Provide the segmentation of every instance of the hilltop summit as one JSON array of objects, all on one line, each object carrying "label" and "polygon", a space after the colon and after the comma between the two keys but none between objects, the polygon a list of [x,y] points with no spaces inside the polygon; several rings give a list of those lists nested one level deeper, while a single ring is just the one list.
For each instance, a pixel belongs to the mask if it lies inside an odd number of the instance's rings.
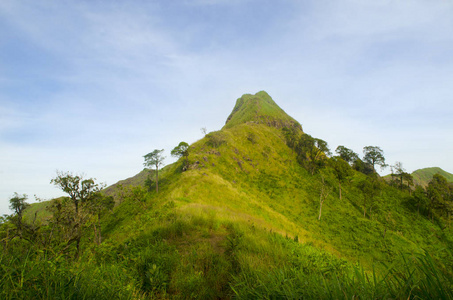
[{"label": "hilltop summit", "polygon": [[287,127],[294,127],[302,130],[302,126],[297,121],[291,117],[275,103],[271,97],[264,91],[260,91],[254,95],[248,94],[244,94],[241,98],[237,99],[236,104],[232,112],[227,119],[224,129],[233,127],[239,124],[250,122],[265,124],[269,126],[278,128]]}]

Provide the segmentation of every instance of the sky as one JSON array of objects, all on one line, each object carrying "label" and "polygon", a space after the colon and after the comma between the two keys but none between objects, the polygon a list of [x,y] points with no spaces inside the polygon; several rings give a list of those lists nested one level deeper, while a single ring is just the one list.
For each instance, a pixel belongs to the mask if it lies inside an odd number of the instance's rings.
[{"label": "sky", "polygon": [[27,194],[31,203],[37,198],[44,200],[65,195],[49,182],[60,171],[92,177],[108,185],[135,175],[143,169],[143,156],[155,149],[165,149],[166,163],[174,162],[169,152],[182,141],[192,143],[202,138],[201,127],[213,131],[221,129],[239,97],[265,90],[281,108],[302,124],[304,132],[328,142],[331,150],[342,144],[362,155],[362,147],[371,145],[382,147],[388,165],[400,160],[407,171],[436,166],[453,173],[453,1],[391,0],[370,1],[356,0],[171,0],[60,0],[0,0],[0,215],[9,213],[9,199],[16,193]]}]

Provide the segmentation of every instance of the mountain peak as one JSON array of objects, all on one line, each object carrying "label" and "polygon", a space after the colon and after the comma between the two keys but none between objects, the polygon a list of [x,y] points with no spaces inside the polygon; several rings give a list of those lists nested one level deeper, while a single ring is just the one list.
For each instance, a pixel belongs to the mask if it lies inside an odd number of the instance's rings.
[{"label": "mountain peak", "polygon": [[241,98],[237,99],[235,107],[227,119],[224,128],[229,128],[243,123],[252,122],[263,124],[270,126],[279,128],[284,127],[294,127],[302,130],[301,125],[278,106],[270,96],[264,91],[260,91],[254,95],[250,94],[244,94]]}]

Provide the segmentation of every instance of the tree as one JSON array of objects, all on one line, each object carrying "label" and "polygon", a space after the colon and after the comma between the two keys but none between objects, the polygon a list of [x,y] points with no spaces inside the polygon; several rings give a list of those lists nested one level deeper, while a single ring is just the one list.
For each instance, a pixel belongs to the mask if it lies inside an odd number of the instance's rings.
[{"label": "tree", "polygon": [[409,190],[409,194],[411,194],[412,189],[411,188],[414,184],[413,176],[409,173],[405,172],[403,174],[403,180],[406,181],[407,185],[407,189]]},{"label": "tree", "polygon": [[359,158],[358,154],[357,154],[352,150],[340,145],[340,146],[337,147],[335,151],[343,160],[350,164],[352,164]]},{"label": "tree", "polygon": [[331,154],[328,145],[325,141],[321,139],[315,138],[307,134],[303,134],[299,139],[295,147],[299,162],[311,171],[312,176],[317,169],[317,168],[322,166],[325,159]]},{"label": "tree", "polygon": [[162,156],[162,152],[165,150],[163,149],[160,150],[156,149],[154,151],[149,153],[145,155],[144,156],[145,161],[144,166],[147,167],[151,168],[155,168],[156,172],[156,191],[158,194],[158,174],[159,166],[163,165],[163,162],[165,158],[166,157]]},{"label": "tree", "polygon": [[179,158],[184,157],[184,164],[186,167],[188,163],[189,149],[189,145],[185,142],[181,141],[183,142],[180,142],[178,146],[177,146],[171,151],[171,155]]},{"label": "tree", "polygon": [[342,199],[342,195],[341,184],[348,176],[352,175],[352,170],[348,163],[340,157],[339,156],[335,156],[330,159],[330,164],[338,181],[339,185],[339,196],[340,200]]},{"label": "tree", "polygon": [[413,179],[412,175],[406,172],[405,171],[401,162],[397,161],[395,165],[391,166],[392,173],[392,177],[396,176],[398,178],[400,189],[403,190],[404,186],[404,181],[406,181],[407,185],[407,187],[410,191],[410,186],[413,185]]},{"label": "tree", "polygon": [[286,141],[287,146],[291,148],[293,150],[295,150],[296,147],[298,142],[299,135],[300,135],[298,131],[293,127],[283,127],[282,131]]},{"label": "tree", "polygon": [[411,199],[414,204],[416,205],[418,214],[420,214],[420,210],[421,208],[423,212],[426,212],[428,208],[429,202],[429,198],[428,200],[427,194],[425,190],[422,186],[416,186],[416,187]]},{"label": "tree", "polygon": [[367,176],[365,179],[361,180],[358,184],[359,189],[362,191],[364,199],[363,208],[364,213],[364,217],[366,217],[366,212],[367,208],[371,209],[373,205],[375,197],[377,196],[380,190],[380,185],[378,180],[375,174],[373,175]]},{"label": "tree", "polygon": [[64,173],[64,172],[57,171],[57,177],[51,180],[51,184],[53,184],[69,195],[69,196],[75,207],[75,214],[77,215],[79,211],[79,207],[80,203],[84,204],[93,194],[100,191],[103,187],[103,185],[96,184],[93,178],[85,179],[84,180],[83,176],[75,175],[69,172]]},{"label": "tree", "polygon": [[448,206],[448,202],[450,199],[450,191],[447,179],[443,176],[439,174],[434,174],[432,180],[428,183],[427,191],[428,197],[430,201],[429,206],[432,219],[433,218],[433,214],[436,209],[442,211]]},{"label": "tree", "polygon": [[80,243],[82,236],[82,228],[86,221],[87,221],[89,212],[81,213],[80,206],[88,204],[92,200],[94,195],[100,191],[105,186],[95,183],[95,179],[92,178],[84,179],[83,176],[75,175],[69,172],[66,173],[57,171],[57,177],[51,180],[52,185],[53,184],[69,195],[69,200],[74,206],[74,213],[72,217],[69,217],[70,211],[63,214],[63,203],[56,204],[56,212],[60,219],[66,221],[62,223],[73,229],[67,230],[68,238],[67,242],[68,246],[75,241],[77,250],[76,257],[78,257],[80,250]]},{"label": "tree", "polygon": [[21,197],[19,194],[15,193],[13,197],[9,200],[10,204],[9,208],[14,211],[16,218],[16,225],[20,236],[22,236],[22,232],[23,224],[22,220],[24,211],[29,205],[26,201],[29,197],[25,194],[24,193]]},{"label": "tree", "polygon": [[352,168],[353,166],[353,169],[367,175],[373,174],[375,171],[370,164],[369,164],[365,162],[359,158],[357,158],[353,163]]},{"label": "tree", "polygon": [[385,159],[383,150],[379,147],[375,146],[367,146],[363,148],[364,157],[364,161],[372,166],[372,167],[375,173],[376,172],[375,167],[375,165],[378,165],[382,167],[380,168],[384,168],[388,165],[385,164]]},{"label": "tree", "polygon": [[94,237],[97,244],[100,245],[102,241],[101,229],[101,225],[100,221],[103,214],[104,214],[108,211],[112,210],[115,204],[113,196],[106,196],[99,192],[93,194],[93,195],[89,204],[88,208],[90,212],[95,219],[93,223]]},{"label": "tree", "polygon": [[328,188],[328,187],[324,179],[324,176],[321,175],[321,179],[320,198],[320,207],[318,219],[319,220],[321,219],[322,211],[322,207],[324,202],[327,198],[330,192],[331,188]]}]

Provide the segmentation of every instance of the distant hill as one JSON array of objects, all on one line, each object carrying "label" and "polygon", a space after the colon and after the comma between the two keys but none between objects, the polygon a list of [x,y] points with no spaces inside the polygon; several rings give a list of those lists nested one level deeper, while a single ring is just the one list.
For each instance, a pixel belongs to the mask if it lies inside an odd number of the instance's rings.
[{"label": "distant hill", "polygon": [[443,176],[447,179],[448,182],[453,182],[453,174],[449,173],[438,167],[429,167],[431,168],[427,168],[419,169],[413,172],[412,175],[414,179],[414,182],[416,185],[427,186],[429,182],[433,177],[434,174],[439,174]]}]

